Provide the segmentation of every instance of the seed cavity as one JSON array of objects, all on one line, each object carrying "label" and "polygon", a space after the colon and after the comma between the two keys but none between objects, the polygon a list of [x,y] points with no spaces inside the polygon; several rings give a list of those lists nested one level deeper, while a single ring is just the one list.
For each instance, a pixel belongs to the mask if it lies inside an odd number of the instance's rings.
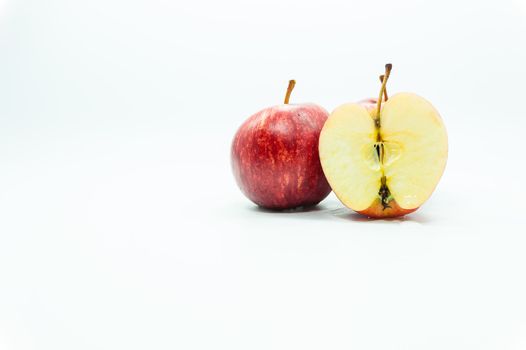
[{"label": "seed cavity", "polygon": [[377,142],[373,145],[376,155],[376,156],[378,163],[383,164],[384,162],[385,149],[384,144],[383,142]]},{"label": "seed cavity", "polygon": [[372,144],[372,151],[370,143],[364,150],[364,157],[370,168],[376,171],[380,171],[382,175],[380,185],[378,192],[379,199],[384,210],[391,208],[389,204],[393,199],[391,192],[387,184],[387,179],[385,175],[385,167],[388,166],[398,159],[399,159],[403,151],[402,147],[398,143],[380,140]]},{"label": "seed cavity", "polygon": [[386,177],[382,175],[381,181],[381,185],[378,194],[380,198],[383,209],[384,210],[391,208],[388,203],[392,200],[390,191],[386,183]]}]

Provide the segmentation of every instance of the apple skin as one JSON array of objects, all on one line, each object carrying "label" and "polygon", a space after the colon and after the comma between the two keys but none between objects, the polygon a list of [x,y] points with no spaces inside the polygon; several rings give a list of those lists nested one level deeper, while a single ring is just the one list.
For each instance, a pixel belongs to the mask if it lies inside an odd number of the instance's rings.
[{"label": "apple skin", "polygon": [[[397,203],[395,199],[392,200],[388,203],[389,207],[384,209],[380,199],[376,199],[367,209],[357,212],[361,214],[369,217],[378,219],[387,218],[394,218],[403,216],[416,211],[419,207],[411,209],[407,209],[400,207]],[[372,115],[376,112],[378,98],[365,98],[357,103],[361,105]]]},{"label": "apple skin", "polygon": [[372,115],[372,113],[376,110],[377,106],[377,103],[378,99],[376,98],[367,98],[357,102],[358,104],[362,106]]},{"label": "apple skin", "polygon": [[329,115],[327,111],[321,107],[314,104],[284,104],[265,109],[253,115],[240,126],[233,140],[231,150],[231,164],[235,179],[242,192],[252,201],[259,206],[271,209],[279,210],[316,205],[330,193],[331,189],[324,175],[319,158],[318,147],[319,136],[322,128]]}]

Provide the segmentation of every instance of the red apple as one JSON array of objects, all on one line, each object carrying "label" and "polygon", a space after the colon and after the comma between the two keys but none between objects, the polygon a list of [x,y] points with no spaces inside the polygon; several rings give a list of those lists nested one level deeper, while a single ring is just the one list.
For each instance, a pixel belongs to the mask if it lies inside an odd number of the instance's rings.
[{"label": "red apple", "polygon": [[237,183],[244,194],[252,201],[262,207],[273,209],[290,209],[303,206],[311,206],[317,204],[327,196],[331,190],[321,167],[318,150],[319,135],[328,116],[328,112],[321,107],[314,104],[288,104],[289,98],[295,82],[290,80],[284,104],[267,108],[253,115],[241,125],[234,138],[231,149],[231,156],[232,168]]}]

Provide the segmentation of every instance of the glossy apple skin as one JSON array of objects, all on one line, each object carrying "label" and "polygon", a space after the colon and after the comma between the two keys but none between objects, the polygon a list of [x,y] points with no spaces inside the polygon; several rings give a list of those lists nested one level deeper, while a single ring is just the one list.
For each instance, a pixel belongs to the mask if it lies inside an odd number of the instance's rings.
[{"label": "glossy apple skin", "polygon": [[[390,208],[386,208],[384,209],[380,199],[376,199],[367,209],[357,212],[368,217],[377,219],[388,218],[394,218],[403,216],[416,211],[419,207],[411,209],[404,209],[398,205],[395,199],[391,200],[388,204]],[[372,115],[376,112],[378,98],[368,98],[360,101],[357,103],[366,108],[367,111]]]},{"label": "glossy apple skin", "polygon": [[328,117],[328,112],[323,108],[313,104],[287,104],[267,108],[253,115],[240,126],[233,140],[231,150],[231,163],[234,176],[238,185],[243,193],[256,204],[262,207],[278,210],[289,209],[315,205],[325,198],[331,190],[322,170],[318,150],[319,135],[324,124]]},{"label": "glossy apple skin", "polygon": [[372,115],[371,113],[377,108],[377,103],[378,99],[376,98],[367,98],[357,102],[358,104],[362,106]]}]

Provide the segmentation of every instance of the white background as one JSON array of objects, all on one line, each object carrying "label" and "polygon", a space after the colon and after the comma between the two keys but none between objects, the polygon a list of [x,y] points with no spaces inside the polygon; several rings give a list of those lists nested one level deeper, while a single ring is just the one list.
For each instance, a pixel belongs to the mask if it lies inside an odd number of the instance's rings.
[{"label": "white background", "polygon": [[[191,1],[143,0],[0,0],[0,349],[230,349],[427,349],[526,349],[526,299],[525,158],[526,5],[525,1],[415,1],[199,0]],[[450,156],[445,174],[433,197],[416,213],[398,221],[368,221],[347,210],[331,195],[314,211],[277,214],[259,210],[241,195],[230,173],[229,146],[236,129],[251,113],[282,101],[288,79],[298,80],[292,102],[315,102],[329,109],[379,93],[378,77],[387,61],[394,64],[388,92],[413,91],[429,99],[443,116],[450,137]]]}]

